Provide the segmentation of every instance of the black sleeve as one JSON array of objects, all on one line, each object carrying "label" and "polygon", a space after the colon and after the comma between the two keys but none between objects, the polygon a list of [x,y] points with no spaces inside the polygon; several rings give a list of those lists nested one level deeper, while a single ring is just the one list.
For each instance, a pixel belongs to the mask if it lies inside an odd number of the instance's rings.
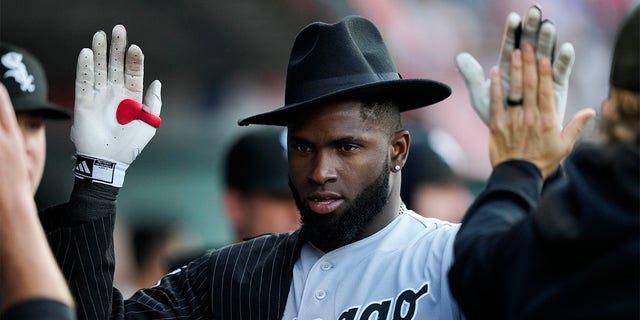
[{"label": "black sleeve", "polygon": [[41,299],[34,299],[21,302],[10,307],[0,316],[0,320],[72,320],[76,319],[74,311],[70,306],[58,301],[43,298]]},{"label": "black sleeve", "polygon": [[518,225],[537,205],[540,199],[543,181],[540,171],[532,164],[526,161],[514,160],[499,165],[494,169],[485,189],[477,198],[467,212],[454,244],[454,263],[449,272],[451,292],[466,316],[476,315],[485,310],[500,310],[498,305],[502,300],[502,281],[505,274],[508,260],[504,258],[510,255],[510,250],[518,250],[513,246],[521,231]]},{"label": "black sleeve", "polygon": [[78,319],[118,319],[155,318],[197,319],[206,317],[205,311],[199,306],[207,304],[197,300],[206,299],[208,287],[205,280],[208,260],[206,256],[189,265],[183,271],[166,276],[158,286],[137,293],[128,301],[124,301],[119,291],[113,288],[114,265],[113,233],[115,218],[115,201],[118,192],[118,188],[76,179],[70,202],[47,210],[41,216],[53,252],[68,282],[76,303]]}]

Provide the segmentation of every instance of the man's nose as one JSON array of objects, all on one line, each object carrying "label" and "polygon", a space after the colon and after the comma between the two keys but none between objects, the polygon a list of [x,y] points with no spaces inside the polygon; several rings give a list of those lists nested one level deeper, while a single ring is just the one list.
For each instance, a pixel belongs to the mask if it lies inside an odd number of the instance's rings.
[{"label": "man's nose", "polygon": [[329,152],[324,151],[322,152],[318,152],[314,158],[313,165],[312,169],[308,178],[317,184],[322,185],[327,183],[336,181],[337,179],[336,161]]}]

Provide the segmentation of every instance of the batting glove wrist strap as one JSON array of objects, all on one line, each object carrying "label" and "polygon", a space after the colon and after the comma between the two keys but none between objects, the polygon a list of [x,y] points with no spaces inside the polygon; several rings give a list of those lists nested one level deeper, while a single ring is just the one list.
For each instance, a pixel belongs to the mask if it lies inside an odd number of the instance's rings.
[{"label": "batting glove wrist strap", "polygon": [[74,169],[74,174],[77,178],[90,180],[92,182],[100,183],[117,187],[122,187],[124,180],[126,169],[130,166],[127,164],[116,160],[100,158],[97,158],[82,154],[76,154],[76,165]]}]

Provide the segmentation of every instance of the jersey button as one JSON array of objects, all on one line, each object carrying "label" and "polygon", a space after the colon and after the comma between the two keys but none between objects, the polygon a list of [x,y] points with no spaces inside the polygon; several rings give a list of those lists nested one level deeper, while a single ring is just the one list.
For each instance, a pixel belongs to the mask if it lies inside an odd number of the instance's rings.
[{"label": "jersey button", "polygon": [[329,262],[323,262],[321,265],[321,269],[325,271],[327,271],[333,268],[333,265]]},{"label": "jersey button", "polygon": [[318,300],[322,300],[326,297],[326,293],[325,291],[320,289],[321,290],[316,290],[315,292],[315,296]]}]

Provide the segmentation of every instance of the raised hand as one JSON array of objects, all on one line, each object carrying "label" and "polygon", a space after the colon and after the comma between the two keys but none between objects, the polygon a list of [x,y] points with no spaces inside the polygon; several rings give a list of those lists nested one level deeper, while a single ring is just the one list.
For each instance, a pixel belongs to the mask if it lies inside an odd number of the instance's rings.
[{"label": "raised hand", "polygon": [[524,44],[522,50],[516,50],[511,53],[509,96],[520,97],[522,102],[518,105],[506,106],[503,91],[503,81],[500,71],[495,66],[491,71],[491,101],[490,136],[489,150],[491,163],[493,167],[505,161],[518,159],[529,161],[538,167],[545,178],[555,171],[562,160],[571,150],[581,131],[589,119],[595,115],[595,110],[586,109],[576,114],[572,120],[562,130],[557,124],[556,100],[554,96],[554,89],[553,72],[550,60],[546,57],[541,57],[537,60],[533,47],[529,44]]},{"label": "raised hand", "polygon": [[0,206],[6,206],[10,207],[14,202],[25,198],[33,202],[33,196],[28,170],[24,142],[9,95],[4,85],[0,83],[0,161],[2,164],[0,166]]},{"label": "raised hand", "polygon": [[[518,14],[512,12],[507,18],[503,35],[503,41],[498,60],[499,70],[501,74],[503,92],[509,92],[510,57],[512,52],[527,43],[532,45],[538,57],[547,57],[553,64],[553,90],[556,101],[557,125],[562,128],[565,114],[568,88],[568,82],[575,56],[573,46],[569,43],[564,43],[560,48],[557,60],[553,60],[556,41],[556,31],[555,26],[550,20],[542,20],[542,8],[537,4],[528,9],[523,22]],[[456,64],[467,85],[474,110],[488,126],[490,119],[490,80],[485,78],[484,72],[481,66],[473,56],[466,52],[459,54],[456,58]],[[520,98],[507,96],[505,102],[509,104],[518,104]]]},{"label": "raised hand", "polygon": [[127,36],[124,26],[118,25],[113,28],[109,53],[107,57],[107,38],[105,32],[101,31],[96,32],[93,38],[92,49],[82,49],[78,58],[76,80],[74,121],[71,131],[71,139],[75,144],[78,161],[74,172],[77,177],[121,187],[124,179],[124,172],[140,153],[153,136],[161,122],[159,116],[161,108],[161,83],[157,80],[153,81],[149,87],[143,101],[143,91],[144,57],[140,48],[134,44],[127,48]]}]

